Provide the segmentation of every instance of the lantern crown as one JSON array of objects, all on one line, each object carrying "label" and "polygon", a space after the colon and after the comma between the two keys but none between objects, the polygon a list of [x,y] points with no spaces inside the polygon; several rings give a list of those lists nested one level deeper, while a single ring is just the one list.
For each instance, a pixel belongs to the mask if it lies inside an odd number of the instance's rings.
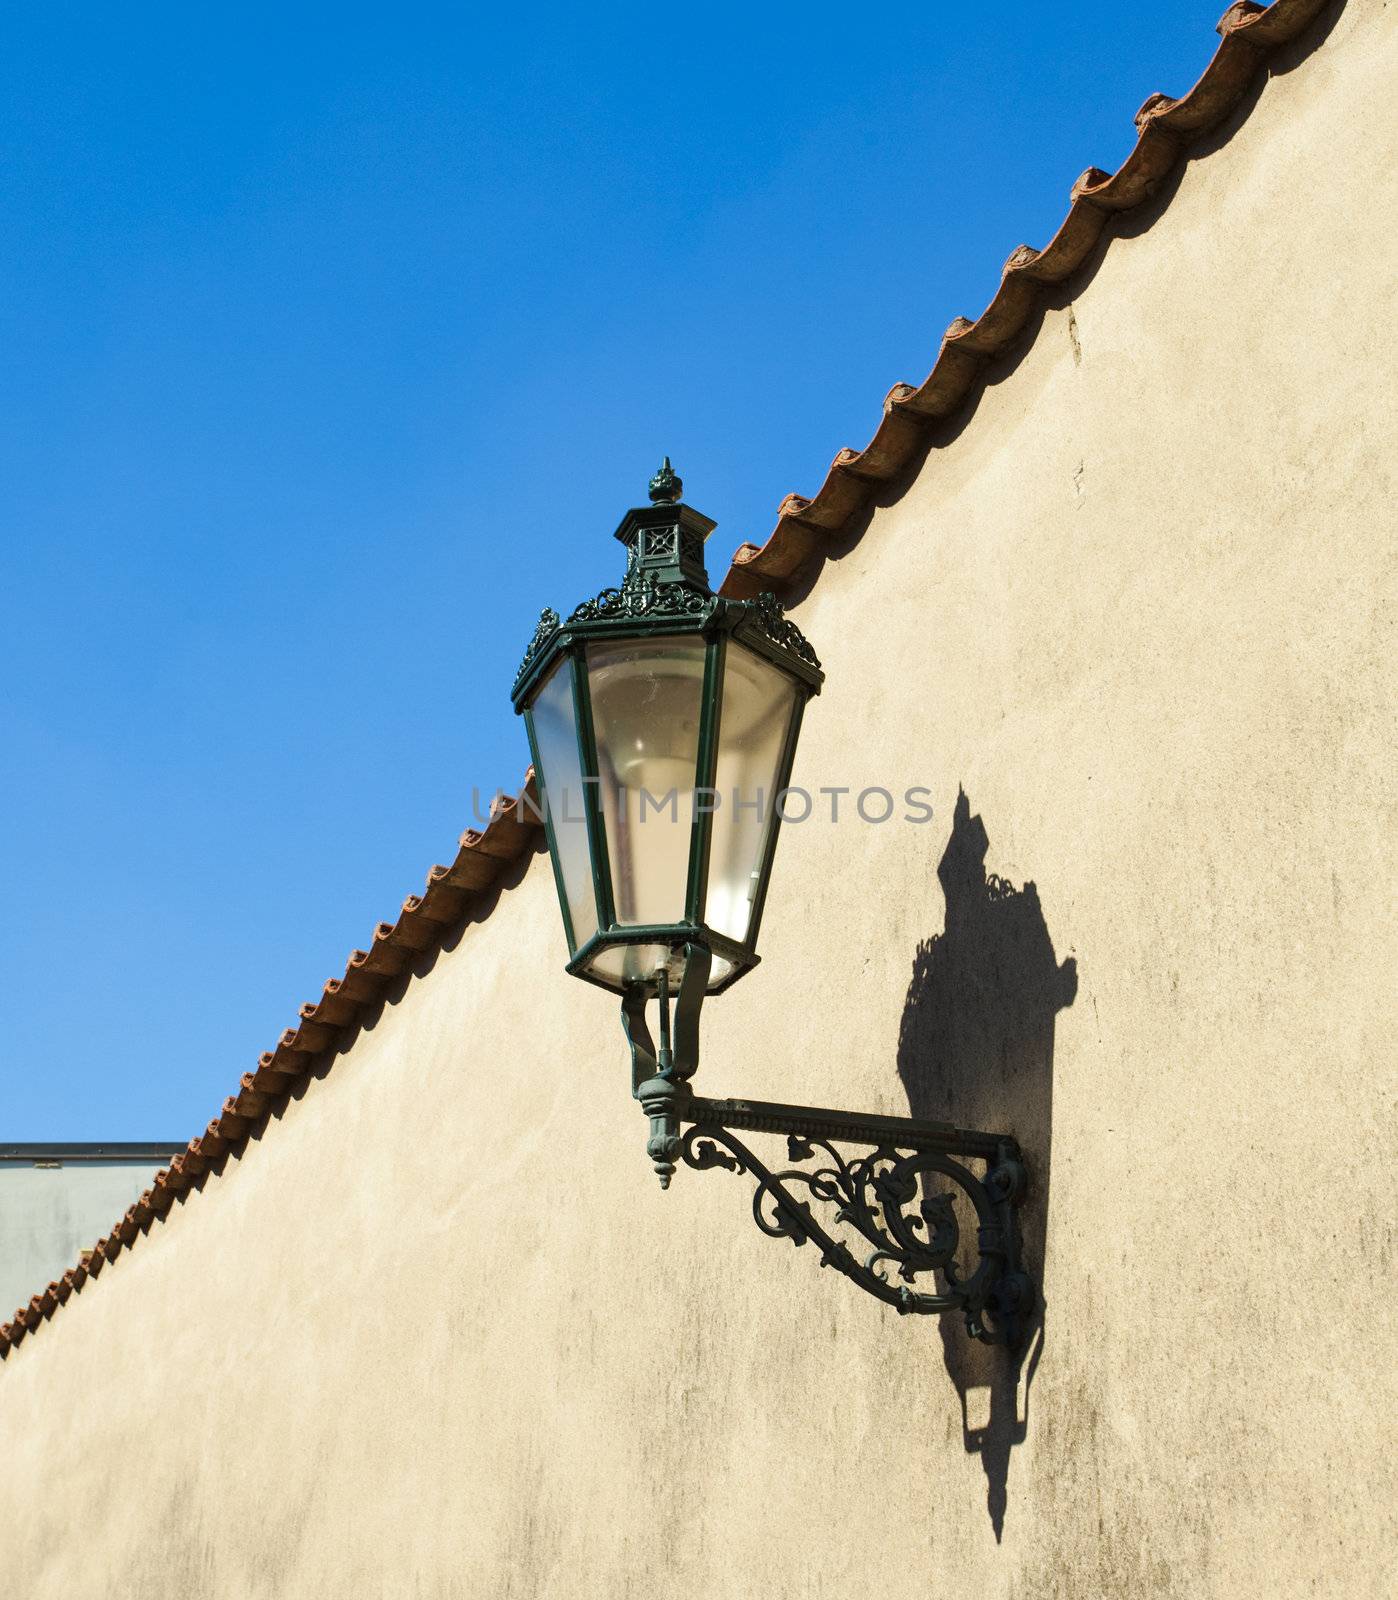
[{"label": "lantern crown", "polygon": [[644,580],[653,575],[656,582],[685,584],[710,593],[703,551],[705,541],[717,523],[680,501],[684,485],[667,456],[649,484],[649,505],[628,510],[614,535],[626,547],[628,556],[627,582]]},{"label": "lantern crown", "polygon": [[688,632],[731,633],[801,681],[807,694],[818,693],[824,677],[816,653],[771,593],[740,601],[713,594],[702,554],[705,541],[717,523],[677,498],[684,484],[667,458],[650,482],[651,504],[628,509],[613,535],[627,550],[627,567],[621,583],[578,605],[564,618],[550,607],[543,610],[511,691],[516,711],[522,711],[537,686],[561,654],[590,636]]}]

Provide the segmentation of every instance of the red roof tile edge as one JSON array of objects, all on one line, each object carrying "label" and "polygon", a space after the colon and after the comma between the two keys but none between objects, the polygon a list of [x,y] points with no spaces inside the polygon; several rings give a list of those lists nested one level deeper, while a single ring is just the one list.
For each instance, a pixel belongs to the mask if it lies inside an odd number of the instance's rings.
[{"label": "red roof tile edge", "polygon": [[1138,143],[1114,175],[1090,166],[1071,188],[1069,213],[1043,251],[1023,244],[1008,257],[998,291],[978,320],[956,319],[948,327],[932,370],[921,385],[896,384],[884,401],[882,421],[864,450],[845,448],[836,454],[823,485],[812,498],[789,493],[780,504],[776,526],[764,545],[744,544],[737,552],[721,592],[746,599],[765,589],[780,592],[794,584],[827,542],[845,533],[852,519],[865,509],[875,487],[896,477],[910,466],[936,423],[956,413],[989,360],[1008,351],[1025,328],[1046,290],[1070,277],[1085,261],[1114,213],[1128,210],[1151,198],[1197,140],[1219,123],[1237,106],[1263,69],[1268,55],[1300,34],[1332,0],[1274,0],[1270,7],[1244,0],[1229,6],[1216,27],[1222,41],[1196,85],[1178,101],[1158,92],[1149,97],[1136,115]]},{"label": "red roof tile edge", "polygon": [[[1137,113],[1138,143],[1114,175],[1090,167],[1073,185],[1068,215],[1044,251],[1022,246],[1010,254],[995,298],[975,322],[958,317],[948,329],[932,371],[921,385],[896,384],[884,402],[884,416],[868,447],[839,451],[820,490],[811,499],[789,494],[781,504],[775,529],[764,545],[739,548],[721,591],[738,598],[791,586],[826,538],[837,537],[864,507],[875,485],[889,481],[910,464],[934,423],[958,409],[987,360],[1007,350],[1026,325],[1042,290],[1071,276],[1096,244],[1111,215],[1147,201],[1195,141],[1232,111],[1264,69],[1269,54],[1301,33],[1332,0],[1274,0],[1270,6],[1238,0],[1218,22],[1221,44],[1195,86],[1179,101],[1156,92]],[[352,951],[343,977],[329,980],[319,1001],[302,1006],[297,1027],[286,1031],[203,1132],[172,1160],[108,1234],[0,1328],[0,1360],[170,1211],[227,1153],[240,1151],[277,1100],[301,1086],[327,1053],[348,1042],[391,981],[463,916],[533,844],[537,827],[532,771],[518,797],[500,797],[485,832],[466,831],[452,865],[432,867],[422,896],[409,896],[396,923],[379,923],[368,951]]]}]

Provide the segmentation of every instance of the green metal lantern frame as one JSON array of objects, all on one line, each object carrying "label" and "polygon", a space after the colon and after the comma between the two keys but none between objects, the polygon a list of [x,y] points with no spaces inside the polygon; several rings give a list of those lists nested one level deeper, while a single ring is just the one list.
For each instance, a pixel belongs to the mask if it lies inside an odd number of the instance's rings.
[{"label": "green metal lantern frame", "polygon": [[[823,671],[809,643],[768,593],[740,601],[711,592],[701,553],[714,522],[680,501],[682,486],[667,460],[650,484],[652,505],[629,510],[615,533],[629,553],[625,579],[562,618],[545,609],[512,689],[514,708],[525,716],[570,959],[566,971],[621,996],[622,1023],[631,1055],[632,1093],[650,1124],[646,1148],[663,1188],[680,1166],[741,1172],[754,1180],[753,1218],[765,1236],[814,1246],[820,1260],[899,1313],[962,1314],[970,1337],[1014,1351],[1021,1349],[1039,1303],[1037,1288],[1022,1265],[1018,1216],[1029,1178],[1014,1137],[959,1128],[949,1124],[803,1106],[697,1096],[689,1084],[699,1065],[699,1016],[706,995],[724,992],[752,969],[782,819],[779,797],[788,788],[806,703],[822,688]],[[618,924],[587,656],[592,642],[697,637],[704,645],[694,793],[713,793],[723,733],[721,714],[728,652],[737,642],[783,673],[796,688],[775,773],[775,790],[755,874],[757,881],[743,941],[720,934],[706,920],[714,810],[696,806],[691,821],[683,918],[664,924]],[[597,930],[579,947],[532,709],[553,672],[564,665],[570,674],[572,731],[584,787],[584,826]],[[668,953],[651,974],[614,979],[590,967],[600,951],[626,945],[655,945]],[[738,1135],[786,1135],[788,1165],[775,1170]],[[958,1198],[974,1215],[976,1262],[968,1273],[959,1262]],[[715,956],[733,966],[711,990],[708,983]],[[659,1044],[650,1035],[645,1008],[658,1001]],[[833,1228],[816,1216],[816,1204],[834,1209]],[[850,1247],[849,1235],[863,1241],[863,1258]]]},{"label": "green metal lantern frame", "polygon": [[[629,510],[614,534],[629,550],[624,582],[577,607],[564,622],[551,609],[544,612],[511,693],[515,709],[524,714],[570,956],[565,970],[613,993],[656,995],[657,979],[614,980],[591,969],[600,951],[626,945],[687,946],[731,963],[732,970],[705,992],[721,994],[758,964],[757,941],[782,819],[780,800],[789,783],[806,702],[822,688],[823,672],[812,648],[770,594],[738,601],[712,593],[702,561],[702,545],[715,524],[696,510],[668,497],[683,488],[677,477],[663,469],[652,483],[653,505]],[[738,642],[788,676],[796,691],[778,762],[766,832],[756,870],[757,884],[744,940],[717,933],[706,920],[714,809],[696,804],[692,820],[683,918],[671,923],[618,923],[607,833],[600,794],[599,758],[586,658],[587,645],[598,640],[702,638],[705,647],[695,778],[695,796],[713,792],[720,747],[723,684],[730,640]],[[573,925],[545,769],[531,714],[535,694],[564,661],[570,674],[597,930],[580,944]]]}]

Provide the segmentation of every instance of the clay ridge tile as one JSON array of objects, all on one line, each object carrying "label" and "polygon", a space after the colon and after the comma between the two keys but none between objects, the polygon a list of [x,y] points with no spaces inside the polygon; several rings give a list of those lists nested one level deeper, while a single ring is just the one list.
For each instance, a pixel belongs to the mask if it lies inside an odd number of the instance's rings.
[{"label": "clay ridge tile", "polygon": [[843,534],[850,520],[865,509],[875,485],[889,481],[909,467],[928,438],[933,423],[958,411],[988,359],[1006,353],[1023,331],[1047,287],[1062,282],[1081,266],[1115,213],[1136,207],[1156,193],[1163,179],[1184,160],[1189,146],[1236,108],[1265,66],[1267,55],[1305,30],[1331,0],[1275,0],[1266,8],[1250,0],[1240,0],[1225,11],[1217,26],[1222,42],[1194,87],[1179,100],[1156,92],[1136,113],[1137,144],[1114,174],[1090,166],[1071,187],[1069,212],[1051,241],[1041,250],[1022,245],[1008,257],[997,292],[979,319],[956,318],[948,328],[930,373],[920,385],[897,383],[884,400],[883,417],[871,441],[862,451],[846,448],[836,454],[822,487],[810,498],[790,494],[780,503],[776,526],[764,545],[741,545],[721,589],[725,595],[742,598],[791,585],[830,538]]},{"label": "clay ridge tile", "polygon": [[77,1292],[201,1184],[226,1154],[239,1149],[279,1097],[298,1087],[325,1055],[350,1038],[368,1010],[379,1002],[388,983],[465,914],[476,896],[492,887],[512,863],[533,846],[537,832],[538,799],[530,771],[518,797],[498,797],[486,830],[463,835],[454,861],[431,868],[423,895],[408,897],[396,922],[378,924],[369,951],[352,951],[343,977],[329,979],[320,998],[300,1007],[297,1026],[284,1032],[274,1049],[261,1055],[256,1070],[242,1075],[237,1093],[226,1100],[220,1114],[155,1176],[150,1185],[112,1229],[74,1267],[16,1311],[8,1324],[0,1325],[0,1360]]},{"label": "clay ridge tile", "polygon": [[[780,504],[776,528],[762,547],[746,543],[737,552],[720,592],[740,598],[790,585],[822,543],[864,508],[873,486],[886,482],[910,465],[933,423],[958,409],[987,358],[1005,352],[1023,329],[1043,288],[1071,276],[1097,242],[1111,214],[1142,203],[1186,154],[1188,145],[1232,111],[1264,68],[1268,53],[1298,36],[1332,0],[1276,0],[1269,6],[1237,0],[1216,25],[1222,41],[1195,86],[1181,99],[1152,93],[1135,117],[1138,143],[1114,175],[1089,167],[1072,187],[1068,216],[1043,251],[1020,245],[1006,261],[999,289],[979,319],[956,318],[949,326],[930,374],[921,385],[896,384],[885,399],[882,422],[864,450],[840,450],[821,489],[809,499],[790,493]],[[0,1326],[0,1360],[75,1292],[133,1244],[228,1153],[240,1148],[277,1096],[288,1092],[307,1076],[319,1057],[349,1037],[394,978],[533,844],[537,830],[537,795],[531,770],[518,798],[499,797],[485,831],[467,830],[452,864],[432,867],[422,896],[409,896],[396,923],[379,923],[368,951],[352,951],[342,978],[328,980],[321,998],[300,1008],[298,1027],[286,1031],[201,1135],[197,1136],[82,1261]]]}]

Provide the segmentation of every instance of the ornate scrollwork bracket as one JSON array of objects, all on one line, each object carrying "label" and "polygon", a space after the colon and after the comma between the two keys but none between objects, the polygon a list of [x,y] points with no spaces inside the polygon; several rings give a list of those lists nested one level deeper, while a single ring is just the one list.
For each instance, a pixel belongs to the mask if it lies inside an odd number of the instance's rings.
[{"label": "ornate scrollwork bracket", "polygon": [[[697,1067],[698,1013],[708,972],[707,953],[687,947],[684,973],[676,996],[674,1041],[670,1037],[667,979],[659,977],[661,1044],[656,1050],[643,1016],[647,993],[638,991],[623,1001],[623,1021],[632,1052],[634,1093],[651,1122],[647,1149],[664,1188],[680,1165],[745,1174],[756,1182],[751,1207],[757,1227],[770,1238],[815,1245],[822,1266],[831,1266],[868,1293],[904,1314],[961,1313],[970,1337],[1017,1350],[1027,1333],[1038,1291],[1022,1265],[1017,1210],[1026,1190],[1026,1172],[1016,1140],[933,1122],[734,1099],[707,1099],[694,1095],[688,1081]],[[768,1165],[738,1136],[741,1132],[785,1136],[788,1166]],[[957,1202],[974,1219],[975,1243],[963,1242]]]},{"label": "ornate scrollwork bracket", "polygon": [[[1015,1140],[912,1119],[880,1118],[808,1107],[694,1097],[678,1152],[684,1164],[697,1170],[720,1167],[755,1179],[752,1209],[758,1228],[769,1237],[817,1247],[821,1265],[835,1268],[868,1293],[904,1314],[962,1313],[969,1335],[988,1343],[1019,1347],[1035,1300],[1035,1290],[1021,1263],[1016,1208],[1025,1190],[1026,1174]],[[736,1134],[741,1131],[785,1134],[788,1165],[773,1171]],[[959,1191],[975,1218],[974,1264],[968,1268],[958,1261],[962,1230],[955,1203]],[[985,1166],[981,1177],[972,1170],[972,1162]]]}]

